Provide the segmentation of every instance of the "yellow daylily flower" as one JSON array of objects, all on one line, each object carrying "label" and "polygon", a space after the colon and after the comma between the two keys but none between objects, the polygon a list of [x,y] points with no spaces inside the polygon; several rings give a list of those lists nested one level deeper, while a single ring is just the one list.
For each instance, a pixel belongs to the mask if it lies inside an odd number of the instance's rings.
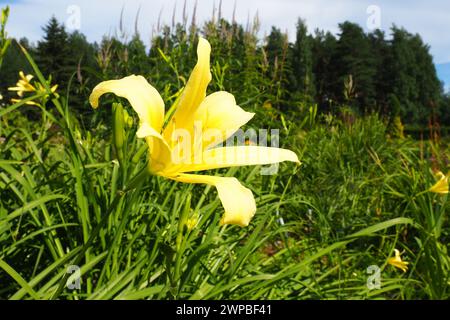
[{"label": "yellow daylily flower", "polygon": [[400,255],[400,251],[396,249],[394,249],[395,253],[395,256],[388,259],[388,264],[389,264],[400,269],[404,272],[406,272],[408,269],[407,265],[409,264],[408,262],[404,261],[403,262]]},{"label": "yellow daylily flower", "polygon": [[449,193],[449,183],[448,179],[450,175],[450,173],[446,175],[445,175],[440,171],[439,170],[436,174],[436,176],[440,179],[428,190],[431,192],[442,194],[446,194]]},{"label": "yellow daylily flower", "polygon": [[33,75],[27,74],[29,75],[25,75],[23,71],[19,71],[19,79],[15,87],[9,87],[8,90],[11,91],[17,91],[17,95],[20,97],[23,97],[23,93],[26,92],[32,92],[36,91],[36,88],[29,82],[33,79]]},{"label": "yellow daylily flower", "polygon": [[193,230],[196,226],[198,222],[198,216],[196,215],[192,216],[194,217],[189,218],[186,220],[186,224],[185,224],[187,228],[189,231]]},{"label": "yellow daylily flower", "polygon": [[[11,91],[16,91],[18,96],[21,98],[23,98],[25,92],[30,92],[43,93],[47,91],[41,83],[35,83],[36,86],[33,86],[30,81],[34,78],[31,74],[25,75],[23,71],[19,71],[19,79],[15,87],[9,87],[8,90]],[[50,89],[51,92],[57,96],[56,92],[58,85],[53,85]],[[33,101],[27,101],[26,104],[29,105],[34,105],[38,106],[39,104]],[[12,103],[16,103],[21,101],[21,99],[13,98],[11,100]],[[46,94],[45,97],[49,97]]]},{"label": "yellow daylily flower", "polygon": [[256,212],[256,204],[252,192],[241,184],[236,178],[193,174],[190,172],[235,166],[272,164],[284,161],[299,162],[297,155],[292,151],[285,149],[256,146],[238,146],[216,147],[231,136],[255,115],[245,111],[237,105],[233,95],[227,92],[221,91],[206,95],[207,86],[211,80],[210,63],[210,43],[206,40],[200,37],[197,49],[198,60],[178,101],[173,115],[164,128],[164,102],[157,90],[148,83],[144,77],[133,75],[117,80],[103,81],[94,88],[89,100],[93,108],[97,108],[99,97],[108,92],[127,99],[138,115],[140,121],[137,133],[137,138],[145,138],[149,148],[149,159],[148,170],[153,174],[184,183],[208,184],[216,187],[225,212],[221,220],[221,224],[234,224],[246,227]]}]

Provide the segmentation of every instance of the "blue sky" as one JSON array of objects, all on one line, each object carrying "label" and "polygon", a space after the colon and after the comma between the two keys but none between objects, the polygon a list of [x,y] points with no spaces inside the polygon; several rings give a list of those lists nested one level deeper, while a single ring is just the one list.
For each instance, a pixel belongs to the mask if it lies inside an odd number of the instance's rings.
[{"label": "blue sky", "polygon": [[450,92],[450,63],[445,63],[447,64],[438,64],[436,67],[439,78],[445,83],[445,88],[446,92]]},{"label": "blue sky", "polygon": [[[250,16],[251,20],[257,12],[261,23],[261,36],[268,32],[271,26],[275,25],[288,32],[292,40],[295,33],[295,24],[298,17],[305,18],[310,30],[317,28],[328,30],[335,33],[338,31],[338,23],[348,20],[359,23],[369,32],[367,22],[374,12],[367,12],[370,5],[379,8],[380,27],[388,32],[393,23],[399,26],[403,26],[410,32],[419,33],[430,46],[436,64],[450,63],[450,36],[447,32],[450,28],[450,1],[442,0],[431,0],[425,1],[413,0],[407,1],[399,0],[250,0],[222,0],[222,15],[230,20],[236,3],[236,20],[245,24]],[[124,10],[124,26],[130,35],[134,30],[136,13],[140,9],[138,28],[143,39],[148,45],[152,28],[156,25],[160,12],[162,22],[171,23],[174,6],[176,5],[176,21],[182,20],[184,0],[43,0],[20,0],[16,1],[0,0],[1,5],[9,4],[12,10],[7,30],[10,35],[16,37],[26,36],[34,42],[42,36],[41,28],[53,14],[60,20],[76,26],[73,19],[79,12],[80,31],[84,33],[90,41],[99,41],[104,34],[116,34],[118,27],[121,10]],[[215,4],[216,12],[221,0],[197,0],[197,20],[202,21],[211,17]],[[195,0],[187,0],[186,10],[190,20]]]}]

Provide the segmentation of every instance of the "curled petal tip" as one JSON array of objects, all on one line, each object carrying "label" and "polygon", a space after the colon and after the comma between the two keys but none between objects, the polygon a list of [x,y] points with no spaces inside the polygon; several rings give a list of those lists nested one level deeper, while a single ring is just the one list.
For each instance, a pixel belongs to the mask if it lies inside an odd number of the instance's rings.
[{"label": "curled petal tip", "polygon": [[211,46],[208,40],[202,37],[199,37],[198,49],[199,48],[200,50],[200,47],[204,49],[206,49],[210,51],[211,50]]},{"label": "curled petal tip", "polygon": [[96,109],[97,107],[98,109],[98,99],[97,95],[93,95],[95,94],[93,93],[92,92],[89,98],[89,102],[92,108]]},{"label": "curled petal tip", "polygon": [[298,164],[302,164],[301,163],[296,153],[288,149],[281,149],[280,147],[280,162],[284,161],[288,161],[293,162]]},{"label": "curled petal tip", "polygon": [[203,175],[187,174],[180,174],[171,178],[178,181],[186,183],[204,183],[215,186],[225,211],[220,221],[220,225],[229,224],[234,224],[243,227],[248,226],[256,211],[256,203],[252,191],[244,186],[234,177],[224,177]]},{"label": "curled petal tip", "polygon": [[126,98],[138,115],[141,123],[149,123],[155,130],[159,132],[163,124],[164,118],[164,103],[160,95],[156,89],[148,83],[146,79],[141,76],[131,75],[120,79],[104,81],[95,86],[89,98],[89,102],[93,108],[97,108],[101,96],[107,93],[112,93],[119,97]]}]

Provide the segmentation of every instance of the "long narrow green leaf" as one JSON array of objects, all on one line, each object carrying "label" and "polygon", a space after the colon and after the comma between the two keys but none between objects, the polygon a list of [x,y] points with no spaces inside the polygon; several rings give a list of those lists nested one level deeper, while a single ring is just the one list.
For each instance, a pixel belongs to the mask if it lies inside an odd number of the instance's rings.
[{"label": "long narrow green leaf", "polygon": [[39,297],[37,294],[27,282],[27,281],[20,276],[15,270],[4,261],[0,258],[0,267],[17,282],[29,295],[35,299],[39,299]]}]

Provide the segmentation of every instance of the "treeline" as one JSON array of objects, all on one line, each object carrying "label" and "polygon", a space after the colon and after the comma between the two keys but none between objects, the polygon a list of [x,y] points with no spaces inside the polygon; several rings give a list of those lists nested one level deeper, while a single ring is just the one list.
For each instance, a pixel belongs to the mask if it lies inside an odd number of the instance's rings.
[{"label": "treeline", "polygon": [[[213,48],[212,64],[213,82],[212,90],[227,90],[233,92],[244,103],[269,106],[282,111],[294,113],[300,108],[317,103],[319,112],[340,113],[344,108],[358,115],[376,112],[390,119],[397,117],[407,124],[424,127],[432,123],[450,124],[450,99],[439,82],[429,49],[418,34],[412,34],[401,28],[393,26],[389,35],[379,30],[367,33],[357,24],[346,22],[339,25],[338,36],[319,30],[309,33],[304,20],[298,20],[294,42],[289,42],[287,35],[274,26],[269,35],[262,40],[258,38],[259,21],[257,17],[245,26],[222,19],[212,19],[199,28],[194,17],[192,23],[184,22],[156,28],[151,47],[147,50],[137,31],[129,38],[121,29],[118,36],[104,38],[100,43],[89,43],[80,32],[69,32],[53,17],[44,28],[45,37],[35,45],[24,38],[17,41],[32,53],[44,74],[52,76],[52,83],[59,84],[61,92],[70,91],[71,106],[81,112],[88,112],[87,98],[93,86],[101,80],[121,77],[134,73],[143,75],[168,97],[183,85],[196,59],[195,53],[197,37],[200,33],[209,40]],[[7,88],[16,82],[19,69],[32,73],[18,47],[14,43],[5,56],[0,79],[0,92],[4,98],[10,98]]]}]

